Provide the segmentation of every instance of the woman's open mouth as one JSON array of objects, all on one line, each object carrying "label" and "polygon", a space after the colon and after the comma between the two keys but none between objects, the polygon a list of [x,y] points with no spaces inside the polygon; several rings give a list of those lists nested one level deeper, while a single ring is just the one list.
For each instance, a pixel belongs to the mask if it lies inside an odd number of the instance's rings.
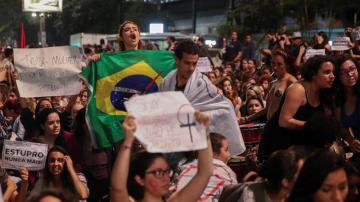
[{"label": "woman's open mouth", "polygon": [[130,33],[130,38],[133,40],[137,39],[136,38],[136,36],[133,32],[131,35]]}]

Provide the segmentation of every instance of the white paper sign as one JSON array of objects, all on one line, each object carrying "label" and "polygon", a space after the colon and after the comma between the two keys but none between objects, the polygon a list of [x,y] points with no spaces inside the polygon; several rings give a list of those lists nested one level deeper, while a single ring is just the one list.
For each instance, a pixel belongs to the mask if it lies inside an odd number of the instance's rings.
[{"label": "white paper sign", "polygon": [[306,60],[314,56],[319,55],[325,55],[325,49],[315,49],[309,48],[311,49],[307,49],[305,54],[304,59]]},{"label": "white paper sign", "polygon": [[38,97],[51,96],[72,95],[79,94],[81,87],[81,83],[79,75],[81,71],[81,57],[79,49],[77,47],[63,46],[61,47],[40,48],[34,49],[14,49],[14,61],[18,76],[17,85],[21,97]]},{"label": "white paper sign", "polygon": [[35,171],[42,170],[45,166],[47,154],[48,146],[47,144],[43,144],[30,142],[20,141],[13,141],[5,140],[4,142],[2,156],[2,167],[9,169],[18,169],[21,167],[25,167],[31,171]]},{"label": "white paper sign", "polygon": [[334,51],[339,51],[346,50],[350,49],[349,45],[350,39],[349,37],[337,37],[332,41],[332,45],[331,50]]},{"label": "white paper sign", "polygon": [[201,72],[211,72],[212,70],[211,64],[208,57],[200,57],[198,60],[196,68]]},{"label": "white paper sign", "polygon": [[162,152],[160,153],[170,152],[187,151],[203,149],[207,147],[206,132],[205,128],[203,125],[196,123],[194,115],[195,110],[191,105],[182,92],[170,91],[172,92],[160,92],[131,98],[129,101],[125,102],[126,110],[134,116],[136,120],[137,128],[135,135],[141,143],[143,143],[148,152]]}]

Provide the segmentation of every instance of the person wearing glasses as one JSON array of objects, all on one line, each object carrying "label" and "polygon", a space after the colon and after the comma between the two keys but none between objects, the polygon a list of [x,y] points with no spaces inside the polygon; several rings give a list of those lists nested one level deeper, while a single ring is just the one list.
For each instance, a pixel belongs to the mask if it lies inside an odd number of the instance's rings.
[{"label": "person wearing glasses", "polygon": [[337,114],[343,125],[347,129],[347,133],[345,134],[343,138],[349,145],[352,151],[356,153],[359,157],[360,147],[360,101],[359,97],[360,93],[359,70],[359,63],[353,58],[346,56],[340,56],[337,60],[336,70],[335,73],[336,77],[335,82],[338,91],[336,95],[337,103],[339,107],[337,109]]},{"label": "person wearing glasses", "polygon": [[[198,151],[198,172],[185,188],[178,192],[173,193],[168,197],[164,197],[168,194],[172,173],[170,167],[163,154],[155,153],[142,152],[136,155],[130,163],[131,147],[135,138],[134,134],[136,127],[134,117],[128,115],[123,123],[125,138],[117,156],[112,172],[111,187],[111,201],[116,202],[150,201],[158,202],[163,201],[173,202],[176,201],[193,202],[198,201],[213,172],[211,144],[208,137],[208,147]],[[210,122],[209,117],[196,111],[195,115],[197,122],[204,124],[208,129]]]},{"label": "person wearing glasses", "polygon": [[86,179],[83,174],[76,172],[73,166],[73,162],[67,152],[63,148],[58,146],[55,146],[50,149],[47,156],[47,160],[41,178],[36,182],[35,186],[31,192],[28,200],[31,200],[39,195],[41,195],[43,190],[51,190],[56,193],[63,194],[70,196],[76,201],[86,200],[89,195]]}]

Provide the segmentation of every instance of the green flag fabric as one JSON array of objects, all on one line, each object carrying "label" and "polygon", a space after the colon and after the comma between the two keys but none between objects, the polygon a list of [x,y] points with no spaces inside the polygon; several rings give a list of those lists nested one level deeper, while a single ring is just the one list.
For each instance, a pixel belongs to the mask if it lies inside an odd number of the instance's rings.
[{"label": "green flag fabric", "polygon": [[164,51],[142,50],[134,50],[115,53],[105,53],[100,55],[100,60],[90,63],[86,69],[81,74],[88,80],[89,97],[86,114],[86,119],[95,145],[101,148],[109,148],[115,143],[122,139],[124,135],[120,124],[123,120],[126,114],[124,103],[126,101],[135,94],[145,94],[158,91],[162,80],[171,70],[175,69],[175,62],[172,52]]}]

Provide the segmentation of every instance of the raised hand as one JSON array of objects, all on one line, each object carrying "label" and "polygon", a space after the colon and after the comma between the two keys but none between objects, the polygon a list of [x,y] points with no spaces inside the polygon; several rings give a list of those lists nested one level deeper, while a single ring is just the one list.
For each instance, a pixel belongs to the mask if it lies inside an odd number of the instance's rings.
[{"label": "raised hand", "polygon": [[73,162],[70,156],[66,155],[65,157],[64,155],[64,159],[66,163],[66,165],[68,170],[73,170],[74,169],[73,164]]},{"label": "raised hand", "polygon": [[204,113],[202,113],[199,111],[195,111],[195,117],[196,121],[202,124],[205,124],[203,125],[207,128],[209,128],[210,124],[210,117]]},{"label": "raised hand", "polygon": [[25,167],[21,167],[19,171],[20,171],[20,176],[23,182],[27,182],[28,181],[29,173],[27,168]]},{"label": "raised hand", "polygon": [[122,125],[125,133],[126,138],[134,139],[134,134],[136,130],[136,126],[135,119],[132,115],[127,115],[125,118],[125,119]]}]

